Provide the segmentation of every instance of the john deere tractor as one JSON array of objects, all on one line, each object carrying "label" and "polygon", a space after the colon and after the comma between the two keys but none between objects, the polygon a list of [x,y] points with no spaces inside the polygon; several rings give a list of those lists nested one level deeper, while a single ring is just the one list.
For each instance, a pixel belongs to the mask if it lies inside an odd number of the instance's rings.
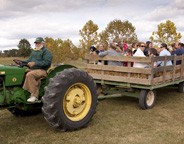
[{"label": "john deere tractor", "polygon": [[0,67],[0,109],[7,109],[16,116],[23,116],[27,115],[34,114],[42,110],[44,117],[51,127],[59,130],[66,131],[70,131],[78,129],[84,127],[88,124],[95,112],[97,101],[96,86],[94,82],[92,77],[88,75],[85,71],[80,70],[70,65],[63,65],[57,66],[48,72],[48,77],[41,80],[41,85],[40,90],[39,101],[32,103],[28,103],[27,100],[30,95],[30,93],[22,89],[26,73],[26,66],[27,64],[19,60],[13,60],[17,65],[10,65],[12,66],[2,65]]}]

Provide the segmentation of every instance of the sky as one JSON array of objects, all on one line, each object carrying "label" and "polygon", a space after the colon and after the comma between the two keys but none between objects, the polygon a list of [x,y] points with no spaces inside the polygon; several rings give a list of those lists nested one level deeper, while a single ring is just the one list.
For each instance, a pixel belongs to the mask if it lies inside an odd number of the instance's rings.
[{"label": "sky", "polygon": [[153,31],[157,31],[157,26],[162,22],[166,22],[166,20],[170,20],[175,23],[178,32],[182,33],[182,37],[181,41],[184,42],[184,0],[116,0],[0,0],[0,51],[4,50],[16,48],[20,40],[24,38],[30,42],[32,47],[34,47],[34,41],[36,37],[51,37],[55,39],[59,38],[63,40],[70,39],[74,44],[78,45],[81,38],[79,31],[89,20],[91,20],[100,27],[98,33],[105,29],[108,23],[116,19],[123,20],[121,21],[127,20],[133,24],[136,29],[136,33],[138,37],[139,41],[147,41],[151,35]]}]

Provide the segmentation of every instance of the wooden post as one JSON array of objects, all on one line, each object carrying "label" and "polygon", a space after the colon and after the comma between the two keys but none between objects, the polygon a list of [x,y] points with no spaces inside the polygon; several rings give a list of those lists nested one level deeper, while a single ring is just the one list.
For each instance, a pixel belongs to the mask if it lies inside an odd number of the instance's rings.
[{"label": "wooden post", "polygon": [[154,70],[154,64],[155,60],[154,62],[154,56],[151,56],[151,75],[149,75],[150,84],[152,85],[153,84]]},{"label": "wooden post", "polygon": [[[131,66],[131,62],[128,62],[128,66],[127,64],[128,68],[127,66],[128,70]],[[130,72],[128,72],[128,79],[130,79]]]},{"label": "wooden post", "polygon": [[[102,78],[104,74],[104,69],[103,71],[101,67],[101,73],[102,77],[101,75]],[[105,65],[105,61],[103,59],[102,61],[102,65]],[[104,85],[104,80],[101,79],[101,84]]]},{"label": "wooden post", "polygon": [[164,58],[164,64],[163,77],[163,82],[165,82],[166,71],[166,67],[167,57],[166,55]]},{"label": "wooden post", "polygon": [[183,77],[183,73],[184,65],[184,55],[182,55],[181,62],[181,68],[180,79],[184,78]]},{"label": "wooden post", "polygon": [[173,62],[173,67],[172,80],[173,82],[175,80],[175,76],[176,66],[176,55],[174,55],[174,61],[173,59],[174,64]]}]

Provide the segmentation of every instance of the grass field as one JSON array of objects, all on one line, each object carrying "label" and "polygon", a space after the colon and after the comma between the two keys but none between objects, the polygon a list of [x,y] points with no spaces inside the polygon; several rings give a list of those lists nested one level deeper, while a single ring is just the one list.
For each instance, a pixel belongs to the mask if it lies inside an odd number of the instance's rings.
[{"label": "grass field", "polygon": [[157,101],[156,105],[153,109],[147,110],[141,110],[138,105],[138,100],[133,98],[124,97],[120,98],[107,99],[100,101],[95,115],[90,123],[88,127],[72,132],[59,132],[52,129],[48,125],[44,119],[42,113],[35,116],[25,117],[16,117],[14,116],[6,110],[0,111],[0,144],[50,144],[48,143],[56,144],[74,144],[78,143],[85,144],[96,144],[100,143],[115,144],[147,144],[151,143],[158,144],[184,144],[184,95],[176,92],[176,89],[170,88],[166,88],[158,90],[159,96],[157,97]]},{"label": "grass field", "polygon": [[[15,64],[13,61],[13,59],[26,60],[27,58],[20,57],[22,58],[18,57],[5,57],[7,58],[0,57],[0,65],[6,65]],[[63,61],[60,63],[73,65],[79,68],[83,69],[85,65],[83,61],[82,63],[82,60],[79,60],[75,61]]]},{"label": "grass field", "polygon": [[0,144],[77,144],[75,143],[84,144],[152,144],[184,144],[184,94],[177,92],[177,88],[171,87],[159,89],[157,91],[157,100],[156,105],[153,109],[147,110],[141,110],[138,105],[138,99],[127,97],[100,100],[96,112],[92,120],[87,127],[73,132],[62,132],[56,131],[49,127],[44,119],[42,114],[26,117],[16,117],[11,114],[8,110],[0,110]]}]

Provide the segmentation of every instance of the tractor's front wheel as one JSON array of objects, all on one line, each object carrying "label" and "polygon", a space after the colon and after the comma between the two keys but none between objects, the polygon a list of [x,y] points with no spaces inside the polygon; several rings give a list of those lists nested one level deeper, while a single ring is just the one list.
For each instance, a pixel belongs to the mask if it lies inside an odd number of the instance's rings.
[{"label": "tractor's front wheel", "polygon": [[95,112],[96,107],[97,103],[96,84],[94,82],[92,77],[90,76],[85,72],[78,69],[72,68],[63,71],[59,73],[53,78],[50,80],[49,84],[45,89],[45,94],[42,98],[43,104],[42,110],[44,114],[44,117],[46,120],[53,128],[58,129],[64,131],[70,131],[74,130],[79,129],[86,126],[88,124]]}]

